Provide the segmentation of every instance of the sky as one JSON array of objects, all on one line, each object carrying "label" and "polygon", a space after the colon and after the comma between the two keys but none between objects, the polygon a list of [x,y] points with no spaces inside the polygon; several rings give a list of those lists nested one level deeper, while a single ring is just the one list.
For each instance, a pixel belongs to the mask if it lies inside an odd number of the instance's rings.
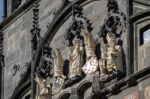
[{"label": "sky", "polygon": [[149,43],[150,41],[150,29],[144,32],[144,43]]},{"label": "sky", "polygon": [[3,5],[2,1],[3,0],[0,0],[0,23],[2,20],[2,3]]}]

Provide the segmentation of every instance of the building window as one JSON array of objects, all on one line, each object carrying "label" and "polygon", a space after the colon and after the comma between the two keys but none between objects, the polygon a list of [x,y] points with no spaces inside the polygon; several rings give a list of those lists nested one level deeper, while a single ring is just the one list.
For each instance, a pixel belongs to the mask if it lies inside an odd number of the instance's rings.
[{"label": "building window", "polygon": [[11,13],[11,1],[9,0],[7,0],[7,15],[9,16]]},{"label": "building window", "polygon": [[20,7],[22,2],[25,2],[25,0],[7,0],[7,14],[8,16],[18,8]]},{"label": "building window", "polygon": [[150,29],[148,28],[147,27],[147,26],[143,28],[140,30],[140,45],[146,44],[150,43]]},{"label": "building window", "polygon": [[149,29],[143,33],[143,44],[147,44],[150,43],[150,29]]}]

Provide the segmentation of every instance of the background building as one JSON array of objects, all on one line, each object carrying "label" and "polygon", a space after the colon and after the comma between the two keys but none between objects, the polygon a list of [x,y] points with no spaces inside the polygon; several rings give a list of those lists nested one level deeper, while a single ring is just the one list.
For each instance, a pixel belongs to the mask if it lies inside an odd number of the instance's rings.
[{"label": "background building", "polygon": [[[38,70],[36,69],[44,70],[44,74],[48,73],[53,74],[53,63],[52,58],[46,55],[52,55],[50,48],[54,48],[54,47],[59,49],[65,61],[64,70],[64,75],[68,77],[69,71],[68,58],[69,54],[68,45],[68,40],[73,38],[66,38],[65,34],[69,33],[73,23],[78,20],[81,21],[81,24],[76,24],[77,27],[82,26],[83,21],[79,20],[80,18],[85,20],[90,27],[92,27],[91,32],[97,46],[96,49],[96,54],[98,59],[101,59],[102,52],[100,50],[101,45],[98,38],[104,37],[105,38],[108,32],[114,32],[118,40],[117,45],[121,46],[122,52],[122,56],[116,62],[123,65],[118,65],[117,69],[119,72],[114,76],[110,75],[114,73],[111,73],[105,76],[100,76],[100,68],[94,73],[89,76],[83,74],[83,78],[79,80],[72,81],[71,84],[66,83],[68,80],[67,78],[64,83],[58,83],[58,86],[54,86],[53,91],[55,94],[58,90],[57,94],[53,95],[53,99],[150,99],[150,29],[150,0],[3,0],[3,16],[4,20],[0,24],[0,90],[0,99],[35,99],[35,96],[39,96],[40,90],[34,79],[35,79],[35,74]],[[48,75],[47,84],[55,82],[54,77]],[[45,66],[52,66],[52,71],[43,67],[48,63],[52,63]],[[66,84],[67,88],[62,88],[61,84],[65,85]],[[84,64],[86,61],[86,57],[84,57]],[[45,63],[40,62],[44,60]],[[43,59],[47,58],[48,61]],[[77,30],[73,30],[77,33]],[[103,77],[105,79],[100,79]],[[59,87],[61,89],[59,92]]]}]

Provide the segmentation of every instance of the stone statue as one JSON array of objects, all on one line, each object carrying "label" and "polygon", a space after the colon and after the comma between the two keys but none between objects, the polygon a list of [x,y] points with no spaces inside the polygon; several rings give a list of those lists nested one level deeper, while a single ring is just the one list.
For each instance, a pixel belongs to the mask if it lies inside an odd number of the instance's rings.
[{"label": "stone statue", "polygon": [[98,67],[98,61],[95,53],[96,45],[93,37],[91,33],[90,34],[87,28],[88,27],[85,27],[85,28],[81,30],[82,34],[84,38],[85,48],[87,58],[87,62],[85,64],[82,69],[85,74],[89,75],[93,74],[97,71]]},{"label": "stone statue", "polygon": [[52,99],[52,90],[51,86],[46,84],[46,79],[39,77],[36,75],[35,80],[38,85],[39,85],[39,89],[40,91],[38,97],[37,95],[37,99]]},{"label": "stone statue", "polygon": [[56,48],[56,50],[55,48],[53,52],[54,64],[54,78],[55,78],[53,83],[52,90],[52,95],[54,95],[60,92],[64,84],[64,82],[66,78],[66,76],[64,76],[63,72],[64,64],[64,60],[62,55],[60,51],[58,51],[60,50]]},{"label": "stone statue", "polygon": [[81,40],[76,37],[75,37],[72,42],[73,44],[74,45],[69,48],[70,51],[69,52],[69,78],[71,78],[77,76],[81,76],[82,69],[83,63],[83,58],[84,50],[82,44],[82,40]]},{"label": "stone statue", "polygon": [[63,74],[63,69],[64,63],[63,56],[62,56],[60,51],[58,50],[60,49],[55,49],[53,53],[54,55],[54,76],[56,79],[60,77],[61,78],[65,79],[65,76]]},{"label": "stone statue", "polygon": [[101,53],[101,59],[99,61],[100,74],[103,75],[106,73],[107,67],[106,69],[107,56],[107,45],[104,41],[104,38],[103,37],[99,39],[102,41],[100,41],[101,49],[100,47]]},{"label": "stone statue", "polygon": [[[117,58],[122,55],[122,50],[120,45],[117,45],[116,38],[115,34],[111,32],[109,32],[108,34],[107,32],[107,37],[106,37],[108,45],[107,58],[107,71],[109,72],[113,72],[111,71],[117,70],[118,67],[117,62],[120,62],[116,60],[118,59]],[[120,58],[122,58],[121,56]],[[120,61],[122,61],[121,59]]]}]

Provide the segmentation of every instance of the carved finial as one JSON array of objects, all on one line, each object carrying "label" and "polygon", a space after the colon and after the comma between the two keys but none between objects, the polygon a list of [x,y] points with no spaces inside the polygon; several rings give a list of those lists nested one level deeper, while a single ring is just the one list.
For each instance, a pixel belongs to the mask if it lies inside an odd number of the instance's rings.
[{"label": "carved finial", "polygon": [[119,7],[118,9],[118,4],[116,0],[108,0],[107,6],[108,8],[108,12],[117,13],[118,13]]},{"label": "carved finial", "polygon": [[38,9],[39,5],[39,2],[37,0],[35,1],[34,2],[33,15],[33,26],[32,24],[33,28],[31,29],[32,39],[32,48],[35,52],[36,48],[37,50],[38,44],[40,42],[41,36],[40,38],[40,33],[41,29],[39,27],[39,7]]}]

